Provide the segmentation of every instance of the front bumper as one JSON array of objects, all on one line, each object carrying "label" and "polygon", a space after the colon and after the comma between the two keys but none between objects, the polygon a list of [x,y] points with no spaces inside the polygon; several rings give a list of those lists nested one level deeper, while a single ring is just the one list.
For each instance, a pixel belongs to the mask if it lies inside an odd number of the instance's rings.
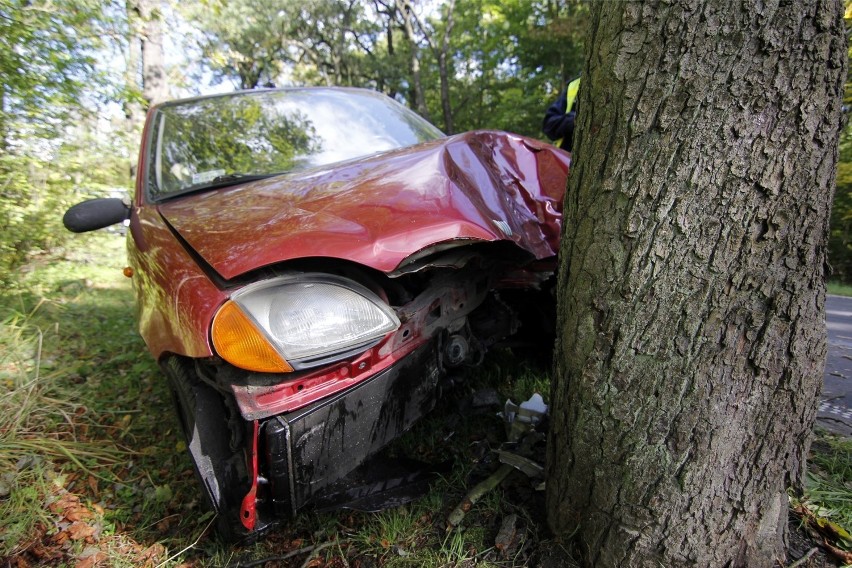
[{"label": "front bumper", "polygon": [[443,375],[439,362],[438,341],[432,340],[383,371],[349,389],[297,410],[269,418],[263,425],[260,442],[265,446],[266,468],[271,506],[275,517],[289,516],[329,491],[332,486],[405,431],[434,407],[439,379]]}]

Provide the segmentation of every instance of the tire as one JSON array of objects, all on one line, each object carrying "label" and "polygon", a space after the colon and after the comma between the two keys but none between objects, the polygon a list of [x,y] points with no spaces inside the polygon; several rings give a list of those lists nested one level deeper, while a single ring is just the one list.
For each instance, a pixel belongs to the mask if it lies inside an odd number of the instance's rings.
[{"label": "tire", "polygon": [[176,407],[178,419],[183,432],[197,478],[200,483],[208,504],[217,514],[217,533],[229,543],[244,542],[252,537],[240,521],[239,512],[242,498],[250,487],[243,451],[231,449],[231,441],[235,434],[241,436],[244,432],[234,432],[223,395],[199,379],[189,365],[177,357],[170,357],[164,366]]}]

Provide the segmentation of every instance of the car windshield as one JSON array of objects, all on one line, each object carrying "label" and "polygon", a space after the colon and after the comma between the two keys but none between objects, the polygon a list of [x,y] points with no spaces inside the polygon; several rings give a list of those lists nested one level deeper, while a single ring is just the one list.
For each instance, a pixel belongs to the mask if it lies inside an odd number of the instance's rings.
[{"label": "car windshield", "polygon": [[147,185],[149,197],[157,200],[189,192],[262,178],[351,159],[443,137],[441,132],[416,114],[384,95],[360,89],[324,89],[318,88],[250,91],[166,104],[158,109],[153,119],[148,166]]}]

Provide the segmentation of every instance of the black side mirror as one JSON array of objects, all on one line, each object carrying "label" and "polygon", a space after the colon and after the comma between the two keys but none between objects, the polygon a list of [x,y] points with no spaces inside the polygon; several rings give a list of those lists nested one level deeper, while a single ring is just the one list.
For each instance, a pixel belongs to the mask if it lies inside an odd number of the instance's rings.
[{"label": "black side mirror", "polygon": [[70,231],[77,233],[87,232],[120,223],[129,218],[130,209],[120,198],[97,198],[82,202],[73,206],[67,210],[63,218],[63,225]]}]

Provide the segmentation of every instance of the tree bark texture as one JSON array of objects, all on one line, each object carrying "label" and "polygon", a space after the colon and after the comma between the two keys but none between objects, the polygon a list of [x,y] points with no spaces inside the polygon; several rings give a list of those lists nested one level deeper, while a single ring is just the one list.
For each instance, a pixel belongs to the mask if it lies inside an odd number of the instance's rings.
[{"label": "tree bark texture", "polygon": [[594,2],[572,170],[565,202],[558,294],[560,336],[556,346],[547,483],[548,521],[558,536],[574,534],[587,566],[769,566],[783,557],[788,488],[800,485],[822,377],[825,353],[824,272],[829,213],[835,178],[846,52],[840,0],[698,2],[673,0],[664,2]]}]

